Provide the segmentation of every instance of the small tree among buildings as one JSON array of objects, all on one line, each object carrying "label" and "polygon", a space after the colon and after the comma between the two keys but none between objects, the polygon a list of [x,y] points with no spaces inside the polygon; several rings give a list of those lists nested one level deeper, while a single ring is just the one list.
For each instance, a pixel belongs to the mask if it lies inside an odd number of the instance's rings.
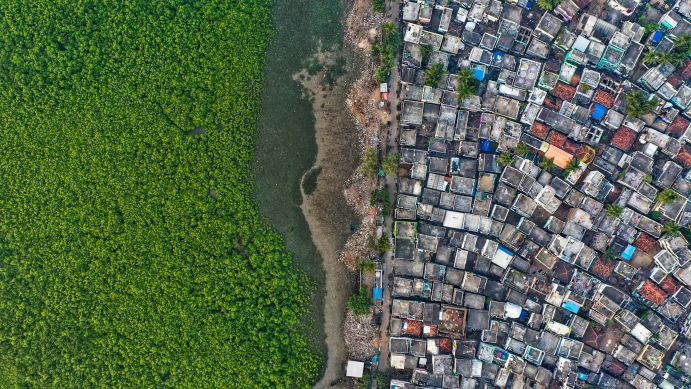
[{"label": "small tree among buildings", "polygon": [[458,73],[457,93],[459,101],[472,96],[478,94],[480,84],[478,80],[474,77],[473,73],[470,69],[466,68],[462,68]]},{"label": "small tree among buildings", "polygon": [[438,87],[441,80],[444,74],[443,63],[436,63],[428,68],[425,73],[424,78],[424,84],[434,88]]},{"label": "small tree among buildings", "polygon": [[621,216],[622,212],[623,212],[623,208],[618,206],[614,204],[611,204],[607,206],[606,211],[605,211],[608,216],[615,218]]},{"label": "small tree among buildings", "polygon": [[353,314],[358,315],[364,315],[369,314],[371,310],[372,304],[371,300],[365,289],[361,289],[358,293],[351,295],[347,302],[347,307]]},{"label": "small tree among buildings", "polygon": [[502,166],[506,166],[512,164],[515,160],[515,158],[513,154],[509,152],[502,152],[497,159],[498,164]]},{"label": "small tree among buildings", "polygon": [[669,188],[665,188],[659,193],[656,200],[662,204],[668,204],[678,199],[679,197],[678,193],[673,190]]}]

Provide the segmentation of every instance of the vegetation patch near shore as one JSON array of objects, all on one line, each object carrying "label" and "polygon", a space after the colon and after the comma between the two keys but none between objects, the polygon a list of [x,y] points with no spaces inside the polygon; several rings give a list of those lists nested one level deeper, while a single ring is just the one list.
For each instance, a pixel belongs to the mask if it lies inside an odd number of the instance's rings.
[{"label": "vegetation patch near shore", "polygon": [[1,5],[0,32],[0,138],[5,155],[0,164],[0,387],[11,387],[306,387],[315,380],[320,363],[305,337],[301,320],[307,300],[304,277],[297,273],[279,235],[263,225],[251,197],[253,148],[263,55],[270,32],[270,1],[143,2],[27,1],[7,0]]}]

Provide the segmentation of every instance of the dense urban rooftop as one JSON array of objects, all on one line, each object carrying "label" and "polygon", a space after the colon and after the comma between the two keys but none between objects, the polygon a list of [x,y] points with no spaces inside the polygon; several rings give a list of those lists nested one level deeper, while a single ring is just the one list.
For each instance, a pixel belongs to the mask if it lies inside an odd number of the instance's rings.
[{"label": "dense urban rooftop", "polygon": [[391,388],[565,388],[588,387],[621,388],[678,388],[691,384],[691,252],[689,248],[691,203],[691,0],[643,2],[633,0],[565,1],[431,0],[402,2],[400,84],[400,167],[395,205],[394,255],[388,364],[394,371]]}]

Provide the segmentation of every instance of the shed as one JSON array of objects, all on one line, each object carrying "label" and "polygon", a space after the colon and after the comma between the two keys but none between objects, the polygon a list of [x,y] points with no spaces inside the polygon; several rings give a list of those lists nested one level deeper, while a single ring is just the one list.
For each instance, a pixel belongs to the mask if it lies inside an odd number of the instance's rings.
[{"label": "shed", "polygon": [[351,360],[348,360],[347,364],[346,375],[348,377],[360,378],[363,377],[364,367],[364,362]]}]

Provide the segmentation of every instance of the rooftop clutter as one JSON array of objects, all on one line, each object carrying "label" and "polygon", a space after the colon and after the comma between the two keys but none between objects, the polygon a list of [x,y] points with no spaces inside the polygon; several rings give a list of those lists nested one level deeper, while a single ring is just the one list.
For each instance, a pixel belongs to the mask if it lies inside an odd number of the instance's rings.
[{"label": "rooftop clutter", "polygon": [[[408,135],[402,140],[394,256],[393,304],[390,325],[390,364],[407,378],[395,381],[395,387],[481,388],[490,386],[533,387],[682,387],[690,383],[691,292],[690,203],[691,187],[691,0],[647,6],[634,1],[611,0],[606,7],[597,2],[564,0],[545,12],[532,1],[435,1],[402,1],[404,44],[401,59],[401,130]],[[433,64],[442,64],[443,74],[437,85],[425,85],[425,74]]]}]

